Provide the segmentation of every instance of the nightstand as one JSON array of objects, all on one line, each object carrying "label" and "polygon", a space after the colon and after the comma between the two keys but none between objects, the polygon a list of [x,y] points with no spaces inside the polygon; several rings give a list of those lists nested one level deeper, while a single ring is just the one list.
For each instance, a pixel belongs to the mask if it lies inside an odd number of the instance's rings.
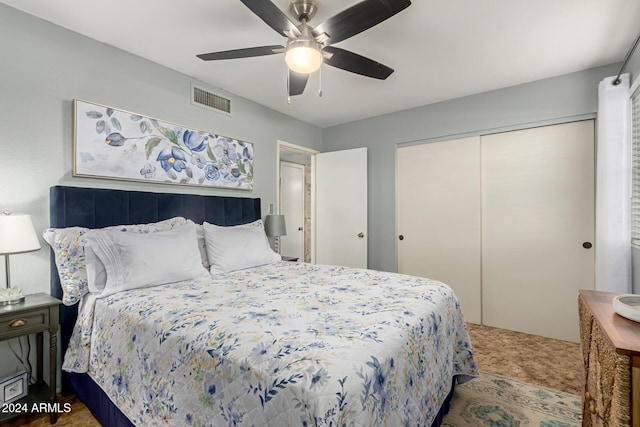
[{"label": "nightstand", "polygon": [[[19,412],[8,413],[0,412],[0,423],[28,412],[37,404],[38,411],[45,412],[50,412],[50,424],[57,423],[57,396],[56,392],[57,360],[57,333],[59,321],[59,305],[61,301],[44,293],[26,295],[24,302],[12,305],[0,306],[0,341],[25,336],[35,333],[37,358],[36,371],[36,383],[29,386],[29,394],[14,403],[13,408],[20,408]],[[43,331],[49,331],[49,386],[43,379]],[[42,402],[44,407],[39,407]]]},{"label": "nightstand", "polygon": [[580,290],[578,300],[585,383],[585,391],[583,399],[583,427],[596,427],[621,426],[640,427],[640,338],[640,324],[620,316],[613,310],[612,299],[619,294],[599,291]]},{"label": "nightstand", "polygon": [[282,260],[285,261],[293,262],[297,262],[299,258],[297,257],[281,256]]}]

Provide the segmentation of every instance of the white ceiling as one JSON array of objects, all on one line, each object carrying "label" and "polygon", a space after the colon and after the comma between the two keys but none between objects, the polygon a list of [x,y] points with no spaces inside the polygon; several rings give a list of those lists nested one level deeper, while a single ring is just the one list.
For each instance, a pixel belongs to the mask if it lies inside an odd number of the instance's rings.
[{"label": "white ceiling", "polygon": [[[325,65],[322,69],[322,98],[318,97],[318,72],[311,76],[304,95],[292,97],[287,105],[286,68],[283,55],[206,62],[196,58],[196,54],[232,49],[286,43],[285,39],[269,27],[238,0],[121,0],[99,1],[75,0],[0,0],[10,6],[165,66],[298,119],[321,127],[325,127],[450,99],[622,61],[640,31],[640,0],[414,0],[411,6],[385,22],[335,45],[378,61],[396,70],[386,81],[367,78]],[[317,0],[319,11],[309,24],[314,25],[358,2],[354,0]],[[283,11],[288,12],[289,0],[273,0]]]}]

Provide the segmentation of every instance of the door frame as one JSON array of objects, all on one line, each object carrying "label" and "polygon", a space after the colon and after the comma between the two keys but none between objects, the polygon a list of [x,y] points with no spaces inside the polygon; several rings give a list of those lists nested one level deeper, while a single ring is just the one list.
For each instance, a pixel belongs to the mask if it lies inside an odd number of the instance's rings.
[{"label": "door frame", "polygon": [[[314,215],[316,203],[315,200],[315,157],[319,151],[277,139],[276,162],[276,213],[280,213],[280,186],[281,182],[280,175],[280,167],[281,159],[289,155],[300,156],[301,159],[304,159],[305,163],[289,159],[286,162],[302,164],[309,164],[311,169],[310,186],[311,186],[310,203],[311,222],[309,231],[311,263],[315,263],[315,238],[316,234],[315,227],[315,215]],[[307,213],[305,208],[305,214]]]}]

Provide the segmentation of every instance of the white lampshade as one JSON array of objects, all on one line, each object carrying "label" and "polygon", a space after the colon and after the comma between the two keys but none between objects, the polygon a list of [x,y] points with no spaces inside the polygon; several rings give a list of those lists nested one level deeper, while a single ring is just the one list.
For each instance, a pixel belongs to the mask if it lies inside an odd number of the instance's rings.
[{"label": "white lampshade", "polygon": [[285,236],[286,234],[285,218],[284,215],[267,215],[265,218],[265,232],[267,236],[274,237]]},{"label": "white lampshade", "polygon": [[309,74],[319,69],[323,61],[322,53],[318,43],[313,40],[295,40],[288,44],[285,55],[285,60],[288,66],[292,71],[303,74]]},{"label": "white lampshade", "polygon": [[39,250],[41,246],[37,237],[30,215],[24,214],[0,214],[0,255],[24,253]]}]

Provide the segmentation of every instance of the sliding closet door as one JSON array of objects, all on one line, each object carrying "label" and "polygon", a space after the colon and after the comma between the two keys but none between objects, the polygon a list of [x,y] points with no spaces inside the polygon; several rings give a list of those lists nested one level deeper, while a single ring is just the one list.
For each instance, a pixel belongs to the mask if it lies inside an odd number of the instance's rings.
[{"label": "sliding closet door", "polygon": [[407,274],[436,279],[449,285],[458,296],[466,321],[481,324],[480,283],[480,137],[474,137],[451,141],[431,143],[399,148],[397,152],[397,190],[398,272]]},{"label": "sliding closet door", "polygon": [[594,122],[590,120],[484,136],[481,143],[482,169],[482,304],[483,324],[577,342],[579,338],[577,298],[578,289],[594,289],[594,192]]}]

